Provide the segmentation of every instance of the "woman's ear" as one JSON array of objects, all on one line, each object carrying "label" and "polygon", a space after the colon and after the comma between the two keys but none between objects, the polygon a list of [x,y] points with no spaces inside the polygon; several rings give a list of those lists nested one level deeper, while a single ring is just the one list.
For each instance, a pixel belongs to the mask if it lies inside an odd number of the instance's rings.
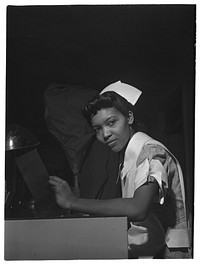
[{"label": "woman's ear", "polygon": [[133,124],[134,120],[134,116],[132,111],[129,111],[128,114],[128,122],[129,126],[131,124]]}]

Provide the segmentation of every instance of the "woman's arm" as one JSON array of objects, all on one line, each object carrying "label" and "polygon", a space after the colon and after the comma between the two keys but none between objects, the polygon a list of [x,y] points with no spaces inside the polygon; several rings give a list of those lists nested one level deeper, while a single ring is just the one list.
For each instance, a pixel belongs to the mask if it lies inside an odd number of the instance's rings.
[{"label": "woman's arm", "polygon": [[140,221],[144,220],[148,213],[150,209],[153,202],[154,198],[158,193],[158,186],[157,182],[152,182],[146,183],[137,189],[135,193],[133,198],[120,198],[104,200],[88,199],[78,198],[74,196],[67,182],[57,177],[50,177],[49,183],[51,188],[54,192],[56,201],[60,207],[84,213],[93,214],[103,216],[128,216],[129,220],[136,221]]}]

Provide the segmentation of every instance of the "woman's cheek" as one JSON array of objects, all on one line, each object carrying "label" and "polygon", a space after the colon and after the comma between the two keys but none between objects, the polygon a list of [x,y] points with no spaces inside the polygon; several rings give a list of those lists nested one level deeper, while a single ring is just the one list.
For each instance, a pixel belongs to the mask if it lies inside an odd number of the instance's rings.
[{"label": "woman's cheek", "polygon": [[101,142],[102,143],[104,143],[103,138],[100,134],[99,132],[97,135],[96,133],[96,136],[97,140]]}]

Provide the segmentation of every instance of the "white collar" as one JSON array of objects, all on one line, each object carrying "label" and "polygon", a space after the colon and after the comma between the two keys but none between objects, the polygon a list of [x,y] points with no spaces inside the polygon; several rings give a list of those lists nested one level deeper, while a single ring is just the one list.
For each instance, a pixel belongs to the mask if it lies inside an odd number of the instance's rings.
[{"label": "white collar", "polygon": [[146,134],[141,132],[136,132],[138,133],[135,133],[129,141],[129,142],[125,151],[124,161],[123,168],[121,172],[121,178],[122,180],[133,167],[136,167],[136,164],[138,156],[145,142],[151,139],[153,139],[147,135]]}]

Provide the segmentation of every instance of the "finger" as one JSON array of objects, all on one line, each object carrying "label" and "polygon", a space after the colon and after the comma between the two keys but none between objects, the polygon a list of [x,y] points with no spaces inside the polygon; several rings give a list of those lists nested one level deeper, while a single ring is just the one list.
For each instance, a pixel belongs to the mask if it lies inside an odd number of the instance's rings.
[{"label": "finger", "polygon": [[53,185],[48,185],[48,189],[53,192],[57,192],[57,186]]},{"label": "finger", "polygon": [[54,181],[61,184],[64,184],[66,182],[64,180],[56,176],[49,176],[49,180],[52,181]]},{"label": "finger", "polygon": [[48,189],[55,192],[59,192],[61,189],[61,185],[55,184],[57,185],[52,184],[54,185],[50,184],[48,185]]},{"label": "finger", "polygon": [[63,180],[62,182],[58,182],[57,180],[52,179],[51,181],[51,178],[48,182],[48,185],[51,186],[58,187],[56,188],[61,189],[65,187],[66,187],[67,182]]},{"label": "finger", "polygon": [[49,184],[53,186],[56,186],[61,184],[54,180],[49,180],[48,183]]}]

